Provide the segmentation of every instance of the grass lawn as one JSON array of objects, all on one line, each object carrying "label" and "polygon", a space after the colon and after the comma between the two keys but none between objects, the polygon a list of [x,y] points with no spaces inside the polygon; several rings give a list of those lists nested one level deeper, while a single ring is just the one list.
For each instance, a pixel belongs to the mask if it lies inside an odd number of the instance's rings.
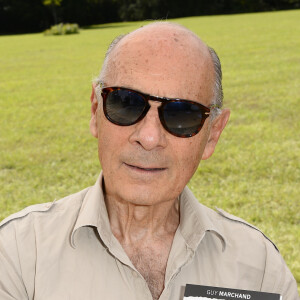
[{"label": "grass lawn", "polygon": [[[231,108],[232,113],[229,125],[223,134],[214,156],[207,161],[203,161],[189,185],[201,202],[212,208],[216,206],[241,217],[263,230],[277,245],[300,286],[300,129],[299,117],[300,113],[300,10],[268,13],[184,18],[175,21],[186,26],[198,34],[219,53],[223,65],[225,106]],[[89,133],[90,100],[91,81],[99,72],[107,46],[113,37],[131,31],[145,22],[104,24],[83,30],[78,35],[46,37],[41,34],[0,36],[0,220],[13,213],[31,204],[52,201],[94,184],[100,170],[97,155],[97,142]]]}]

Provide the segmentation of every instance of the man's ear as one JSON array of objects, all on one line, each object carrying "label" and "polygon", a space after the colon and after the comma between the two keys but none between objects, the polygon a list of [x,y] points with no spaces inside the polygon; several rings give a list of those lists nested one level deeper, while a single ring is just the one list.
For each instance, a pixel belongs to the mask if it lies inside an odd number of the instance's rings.
[{"label": "man's ear", "polygon": [[90,130],[93,136],[97,138],[98,138],[97,121],[97,114],[98,102],[96,97],[95,88],[95,84],[92,84],[92,91],[90,101],[91,99],[91,115],[90,126]]},{"label": "man's ear", "polygon": [[202,156],[202,160],[205,160],[209,158],[213,153],[220,136],[228,121],[230,114],[230,110],[228,109],[223,109],[220,115],[216,117],[217,118],[212,121],[212,123],[208,140]]}]

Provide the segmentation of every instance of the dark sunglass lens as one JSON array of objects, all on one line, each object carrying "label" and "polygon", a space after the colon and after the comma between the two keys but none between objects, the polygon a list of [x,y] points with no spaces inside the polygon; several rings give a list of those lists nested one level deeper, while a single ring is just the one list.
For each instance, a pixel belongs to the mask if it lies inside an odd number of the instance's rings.
[{"label": "dark sunglass lens", "polygon": [[178,101],[176,102],[170,102],[165,105],[163,110],[163,114],[166,126],[168,127],[169,131],[180,136],[191,136],[197,132],[202,122],[203,116],[203,111],[200,106],[187,102],[182,102]]},{"label": "dark sunglass lens", "polygon": [[114,122],[120,125],[130,125],[134,124],[141,115],[144,109],[145,109],[146,103],[142,96],[134,92],[127,90],[120,89],[111,92],[107,95],[106,104],[106,112],[109,119]]}]

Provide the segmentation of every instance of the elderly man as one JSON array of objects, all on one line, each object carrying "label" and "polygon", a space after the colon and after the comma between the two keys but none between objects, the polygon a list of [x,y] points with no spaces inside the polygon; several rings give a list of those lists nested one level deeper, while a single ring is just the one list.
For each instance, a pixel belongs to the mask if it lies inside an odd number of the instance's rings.
[{"label": "elderly man", "polygon": [[221,70],[217,55],[194,34],[181,26],[168,23],[152,23],[114,41],[108,50],[100,76],[93,85],[90,130],[98,140],[99,159],[103,170],[95,185],[54,203],[33,206],[4,220],[0,225],[0,299],[23,299],[60,300],[73,299],[138,300],[145,299],[182,300],[186,283],[270,292],[282,294],[284,300],[298,300],[296,283],[275,246],[259,230],[240,219],[221,211],[215,212],[200,204],[186,186],[196,170],[201,159],[207,159],[212,155],[220,135],[229,118],[229,110],[221,110],[222,99]]}]

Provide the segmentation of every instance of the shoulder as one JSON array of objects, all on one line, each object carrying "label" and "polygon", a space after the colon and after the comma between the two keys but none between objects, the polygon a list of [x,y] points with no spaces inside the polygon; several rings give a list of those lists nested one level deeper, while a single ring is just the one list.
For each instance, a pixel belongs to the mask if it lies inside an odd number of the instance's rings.
[{"label": "shoulder", "polygon": [[12,227],[16,226],[20,224],[30,223],[36,221],[40,221],[47,222],[47,220],[55,218],[60,216],[63,214],[73,214],[80,209],[83,199],[89,188],[87,188],[77,193],[72,194],[61,199],[56,201],[45,203],[37,204],[29,206],[24,209],[9,216],[0,222],[0,234],[7,227]]},{"label": "shoulder", "polygon": [[216,208],[216,213],[218,214],[220,222],[219,223],[224,231],[225,230],[224,234],[229,237],[235,237],[239,239],[241,238],[241,235],[252,240],[254,238],[257,243],[261,242],[270,244],[277,252],[279,252],[278,248],[273,241],[269,238],[258,228],[250,223],[219,208]]},{"label": "shoulder", "polygon": [[245,265],[250,266],[256,270],[260,269],[263,274],[261,289],[262,291],[282,294],[284,299],[289,299],[294,300],[298,299],[296,282],[274,242],[263,233],[260,229],[240,218],[230,214],[218,208],[217,211],[212,213],[220,229],[226,240],[226,247],[230,258],[234,258]]},{"label": "shoulder", "polygon": [[278,252],[276,245],[261,231],[256,227],[242,219],[226,212],[221,209],[214,210],[206,206],[198,201],[190,190],[187,187],[182,194],[180,207],[182,214],[181,222],[188,223],[187,230],[191,231],[196,231],[195,224],[198,224],[198,228],[206,228],[206,231],[217,233],[218,237],[221,237],[223,241],[223,246],[227,248],[227,253],[237,253],[247,253],[252,247],[256,251],[263,253],[265,250],[265,243],[270,243],[274,249]]},{"label": "shoulder", "polygon": [[78,214],[82,206],[83,200],[88,190],[88,188],[78,193],[66,197],[60,200],[48,203],[32,205],[14,214],[3,220],[0,224],[0,295],[6,295],[6,291],[13,299],[23,299],[32,298],[34,294],[35,279],[37,265],[46,266],[51,262],[56,262],[58,258],[57,253],[70,247],[68,241],[72,230],[77,219]]}]

